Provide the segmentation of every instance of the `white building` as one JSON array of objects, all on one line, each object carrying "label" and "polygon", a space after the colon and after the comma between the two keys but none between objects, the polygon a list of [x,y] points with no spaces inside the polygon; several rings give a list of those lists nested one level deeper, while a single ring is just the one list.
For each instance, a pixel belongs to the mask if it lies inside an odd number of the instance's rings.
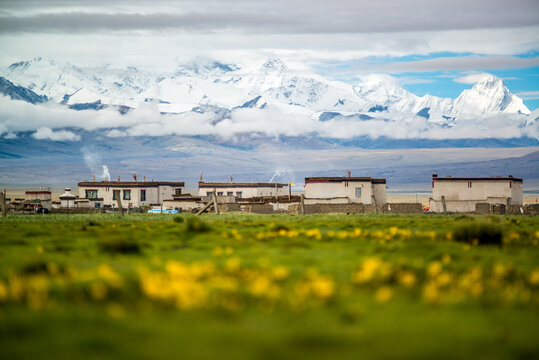
[{"label": "white building", "polygon": [[163,204],[163,200],[167,199],[171,199],[173,195],[178,195],[184,193],[184,182],[173,182],[151,181],[140,182],[130,181],[127,182],[107,181],[101,182],[82,182],[78,183],[78,195],[79,199],[101,200],[104,206],[108,206],[117,207],[117,202],[116,195],[119,190],[122,207],[135,207],[157,205]]},{"label": "white building", "polygon": [[444,198],[447,212],[475,212],[477,203],[522,205],[523,201],[523,179],[510,176],[506,177],[438,177],[436,173],[432,175],[432,197],[429,199],[430,203],[430,211],[440,213],[444,211],[443,206],[442,195]]},{"label": "white building", "polygon": [[288,195],[288,184],[270,183],[207,183],[200,181],[199,184],[199,196],[210,196],[214,191],[217,196],[234,196],[238,198],[268,197],[273,196],[281,196]]},{"label": "white building", "polygon": [[72,189],[68,188],[63,189],[65,190],[64,194],[60,195],[60,200],[62,209],[63,208],[74,208],[75,206],[75,199],[77,198],[73,193],[72,195],[71,190]]},{"label": "white building", "polygon": [[373,198],[377,205],[384,204],[387,202],[386,195],[386,179],[374,179],[370,177],[307,177],[305,180],[305,204],[324,203],[354,203],[373,204]]}]

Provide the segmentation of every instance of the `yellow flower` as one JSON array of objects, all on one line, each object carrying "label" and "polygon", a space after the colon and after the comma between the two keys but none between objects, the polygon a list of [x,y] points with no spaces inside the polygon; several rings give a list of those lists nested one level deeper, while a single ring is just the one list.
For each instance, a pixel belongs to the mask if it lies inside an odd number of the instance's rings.
[{"label": "yellow flower", "polygon": [[439,286],[445,286],[449,284],[452,280],[452,276],[450,273],[446,272],[442,272],[436,277],[436,281]]},{"label": "yellow flower", "polygon": [[101,300],[105,298],[107,294],[107,289],[105,285],[104,285],[100,282],[95,282],[91,284],[90,289],[90,296],[95,300]]},{"label": "yellow flower", "polygon": [[217,257],[221,255],[222,255],[223,251],[221,247],[219,246],[215,248],[212,251],[212,256]]},{"label": "yellow flower", "polygon": [[123,281],[122,277],[113,270],[109,265],[105,264],[101,264],[97,269],[98,276],[104,280],[110,286],[116,287],[120,287],[123,285]]},{"label": "yellow flower", "polygon": [[334,293],[335,289],[335,285],[331,277],[322,275],[316,277],[311,280],[311,288],[314,295],[320,298],[325,299],[331,297]]},{"label": "yellow flower", "polygon": [[399,275],[398,279],[400,284],[408,288],[409,288],[415,285],[416,281],[416,277],[413,272],[409,271],[402,271]]},{"label": "yellow flower", "polygon": [[226,269],[230,272],[237,272],[240,268],[240,259],[236,257],[231,257],[233,258],[228,259],[225,264]]},{"label": "yellow flower", "polygon": [[450,263],[451,261],[451,256],[448,254],[444,254],[441,259],[442,263],[446,265]]},{"label": "yellow flower", "polygon": [[379,288],[378,288],[375,294],[375,298],[377,302],[381,303],[385,303],[389,301],[390,301],[393,296],[393,290],[388,286],[383,286]]},{"label": "yellow flower", "polygon": [[1,281],[0,282],[0,301],[5,300],[7,298],[8,294],[8,288],[6,284]]},{"label": "yellow flower", "polygon": [[539,268],[534,268],[530,273],[528,277],[529,283],[534,286],[535,286],[539,285]]},{"label": "yellow flower", "polygon": [[428,282],[423,288],[423,294],[422,292],[423,297],[427,302],[431,303],[435,303],[439,301],[440,297],[440,293],[437,286],[434,282]]},{"label": "yellow flower", "polygon": [[520,234],[516,232],[512,232],[508,235],[508,239],[510,242],[514,241],[518,241],[520,237]]},{"label": "yellow flower", "polygon": [[442,264],[438,261],[434,261],[430,263],[427,269],[427,272],[430,277],[434,277],[440,273],[442,269]]},{"label": "yellow flower", "polygon": [[307,237],[311,237],[316,239],[319,240],[322,238],[322,235],[319,229],[317,228],[313,229],[311,229],[307,230],[305,234],[306,234]]},{"label": "yellow flower", "polygon": [[276,280],[283,280],[288,277],[289,273],[289,270],[284,266],[278,266],[274,268],[272,272],[273,276]]}]

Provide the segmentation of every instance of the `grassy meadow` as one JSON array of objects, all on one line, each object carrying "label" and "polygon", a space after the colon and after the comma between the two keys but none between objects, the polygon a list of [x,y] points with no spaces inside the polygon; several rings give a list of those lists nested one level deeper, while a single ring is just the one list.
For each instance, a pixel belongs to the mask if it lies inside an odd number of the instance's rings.
[{"label": "grassy meadow", "polygon": [[112,214],[88,215],[57,215],[11,216],[0,220],[0,358],[7,359],[221,359],[225,358],[244,359],[359,359],[539,359],[539,218],[520,216],[362,215],[321,215],[317,216],[255,215],[131,215],[121,218]]}]

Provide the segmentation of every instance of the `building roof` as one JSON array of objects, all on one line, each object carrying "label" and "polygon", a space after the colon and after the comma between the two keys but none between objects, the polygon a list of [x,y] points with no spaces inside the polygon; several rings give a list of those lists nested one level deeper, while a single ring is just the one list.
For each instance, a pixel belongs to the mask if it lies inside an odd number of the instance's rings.
[{"label": "building roof", "polygon": [[305,177],[305,184],[312,183],[320,183],[343,182],[370,182],[374,184],[385,184],[387,179],[376,179],[369,177]]},{"label": "building roof", "polygon": [[47,191],[42,190],[38,191],[26,191],[25,194],[51,194],[51,191]]},{"label": "building roof", "polygon": [[176,182],[154,181],[139,182],[131,181],[103,181],[99,182],[79,182],[78,185],[80,187],[148,187],[167,186],[171,186],[184,187],[185,183],[183,182]]},{"label": "building roof", "polygon": [[523,178],[516,178],[511,176],[505,177],[454,177],[450,176],[442,177],[433,176],[432,180],[435,181],[508,181],[523,182]]},{"label": "building roof", "polygon": [[199,188],[236,188],[269,187],[283,187],[288,186],[288,184],[278,183],[211,183],[199,182]]}]

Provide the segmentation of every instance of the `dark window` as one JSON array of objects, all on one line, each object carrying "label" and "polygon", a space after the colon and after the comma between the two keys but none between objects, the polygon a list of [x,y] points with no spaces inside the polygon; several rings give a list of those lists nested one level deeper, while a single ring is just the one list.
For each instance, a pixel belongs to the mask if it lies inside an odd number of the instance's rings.
[{"label": "dark window", "polygon": [[175,195],[181,195],[182,188],[181,190],[181,188],[175,188]]},{"label": "dark window", "polygon": [[218,197],[219,196],[223,196],[223,192],[217,192]]},{"label": "dark window", "polygon": [[86,198],[89,199],[94,199],[98,198],[98,190],[86,190]]},{"label": "dark window", "polygon": [[113,200],[116,200],[117,198],[117,193],[119,193],[119,190],[114,190],[113,193]]},{"label": "dark window", "polygon": [[242,192],[241,191],[237,191],[236,194],[238,198],[242,198]]},{"label": "dark window", "polygon": [[468,188],[471,188],[472,187],[472,183],[470,180],[468,183]]},{"label": "dark window", "polygon": [[131,190],[124,190],[123,193],[123,200],[131,200]]},{"label": "dark window", "polygon": [[95,203],[95,208],[100,208],[100,205],[102,205],[98,202]]},{"label": "dark window", "polygon": [[233,192],[232,191],[228,191],[230,192],[227,192],[227,196],[233,196]]},{"label": "dark window", "polygon": [[146,201],[146,190],[141,190],[140,193],[140,201]]},{"label": "dark window", "polygon": [[213,192],[207,192],[206,196],[207,195],[208,196],[212,196]]}]

